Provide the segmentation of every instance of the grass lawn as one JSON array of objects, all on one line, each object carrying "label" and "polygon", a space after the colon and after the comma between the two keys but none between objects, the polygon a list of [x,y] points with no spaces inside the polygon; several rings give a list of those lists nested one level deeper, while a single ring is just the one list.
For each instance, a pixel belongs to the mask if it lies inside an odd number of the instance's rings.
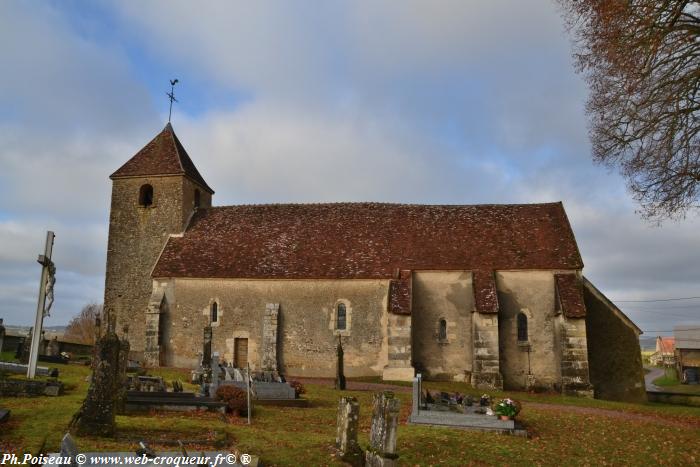
[{"label": "grass lawn", "polygon": [[[691,446],[700,446],[700,409],[658,404],[628,404],[549,395],[514,393],[508,394],[524,402],[524,409],[519,417],[531,433],[530,439],[502,435],[405,424],[411,407],[410,391],[396,391],[402,402],[401,423],[398,433],[398,451],[402,465],[647,465],[651,464],[690,465],[700,463],[700,453]],[[305,384],[311,408],[258,407],[255,412],[252,426],[246,426],[243,418],[226,423],[215,414],[199,413],[161,414],[117,417],[119,439],[76,437],[80,450],[132,450],[137,447],[129,438],[142,438],[151,442],[156,450],[177,450],[158,443],[158,439],[208,440],[208,444],[189,447],[190,452],[212,448],[217,440],[228,449],[259,455],[267,465],[340,465],[334,457],[336,405],[341,393],[323,384]],[[10,421],[0,427],[0,451],[35,452],[45,440],[47,451],[56,451],[71,416],[77,411],[86,393],[89,368],[75,365],[57,365],[68,390],[62,397],[0,398],[0,406],[13,410]],[[344,391],[360,400],[360,444],[367,447],[370,424],[372,391]],[[428,388],[479,394],[460,383],[426,382]],[[175,379],[188,380],[188,372],[184,370],[163,369],[151,373],[163,375],[168,381]],[[489,392],[497,398],[501,393]]]},{"label": "grass lawn", "polygon": [[681,384],[674,373],[668,371],[666,375],[654,380],[652,384],[662,387],[665,391],[678,393],[700,395],[700,384],[691,385],[687,384]]}]

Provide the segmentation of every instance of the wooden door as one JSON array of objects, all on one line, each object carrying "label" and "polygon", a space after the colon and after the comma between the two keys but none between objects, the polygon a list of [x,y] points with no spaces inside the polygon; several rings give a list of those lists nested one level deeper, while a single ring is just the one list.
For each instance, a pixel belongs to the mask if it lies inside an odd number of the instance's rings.
[{"label": "wooden door", "polygon": [[248,357],[248,338],[235,338],[234,345],[234,365],[239,368],[246,368]]}]

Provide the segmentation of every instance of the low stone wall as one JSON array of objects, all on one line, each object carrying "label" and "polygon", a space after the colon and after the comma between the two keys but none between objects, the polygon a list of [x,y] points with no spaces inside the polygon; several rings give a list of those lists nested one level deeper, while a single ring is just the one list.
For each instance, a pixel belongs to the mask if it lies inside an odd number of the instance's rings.
[{"label": "low stone wall", "polygon": [[57,381],[26,380],[18,379],[0,379],[0,396],[7,397],[26,397],[49,396],[55,396],[62,395],[64,390],[63,382]]},{"label": "low stone wall", "polygon": [[646,394],[650,402],[664,403],[669,404],[693,406],[700,407],[700,395],[664,392],[656,392],[648,391]]}]

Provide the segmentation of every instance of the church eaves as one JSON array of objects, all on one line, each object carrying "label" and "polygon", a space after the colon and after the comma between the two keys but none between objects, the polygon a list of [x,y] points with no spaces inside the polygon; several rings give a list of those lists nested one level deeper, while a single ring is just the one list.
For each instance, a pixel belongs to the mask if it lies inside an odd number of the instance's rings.
[{"label": "church eaves", "polygon": [[186,175],[210,193],[215,193],[205,181],[199,172],[177,137],[169,122],[162,131],[123,165],[110,176],[111,179],[141,176]]},{"label": "church eaves", "polygon": [[[501,270],[528,269],[579,270],[583,265],[574,236],[561,203],[517,205],[411,205],[376,203],[333,203],[225,206],[197,210],[185,234],[169,239],[153,272],[154,277],[297,279],[393,279],[397,270],[455,270],[490,271]],[[493,309],[487,280],[481,304],[484,311]]]}]

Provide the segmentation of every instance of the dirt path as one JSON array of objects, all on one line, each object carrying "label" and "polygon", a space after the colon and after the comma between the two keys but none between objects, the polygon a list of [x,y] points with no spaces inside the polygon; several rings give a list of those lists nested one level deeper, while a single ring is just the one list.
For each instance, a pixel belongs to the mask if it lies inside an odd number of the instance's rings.
[{"label": "dirt path", "polygon": [[[632,420],[658,424],[671,427],[700,429],[700,419],[690,420],[684,420],[653,413],[638,413],[618,410],[547,403],[523,401],[523,406],[553,412],[564,412],[608,417],[623,420]],[[368,383],[352,381],[347,381],[347,390],[364,391],[374,391],[389,390],[400,393],[409,393],[413,391],[410,387],[379,383]],[[316,384],[330,387],[334,387],[334,380],[327,378],[294,378],[303,383]]]},{"label": "dirt path", "polygon": [[653,381],[658,378],[664,376],[665,372],[664,368],[652,367],[648,367],[649,372],[645,376],[645,385],[647,391],[662,392],[663,388],[660,387],[653,384]]}]

